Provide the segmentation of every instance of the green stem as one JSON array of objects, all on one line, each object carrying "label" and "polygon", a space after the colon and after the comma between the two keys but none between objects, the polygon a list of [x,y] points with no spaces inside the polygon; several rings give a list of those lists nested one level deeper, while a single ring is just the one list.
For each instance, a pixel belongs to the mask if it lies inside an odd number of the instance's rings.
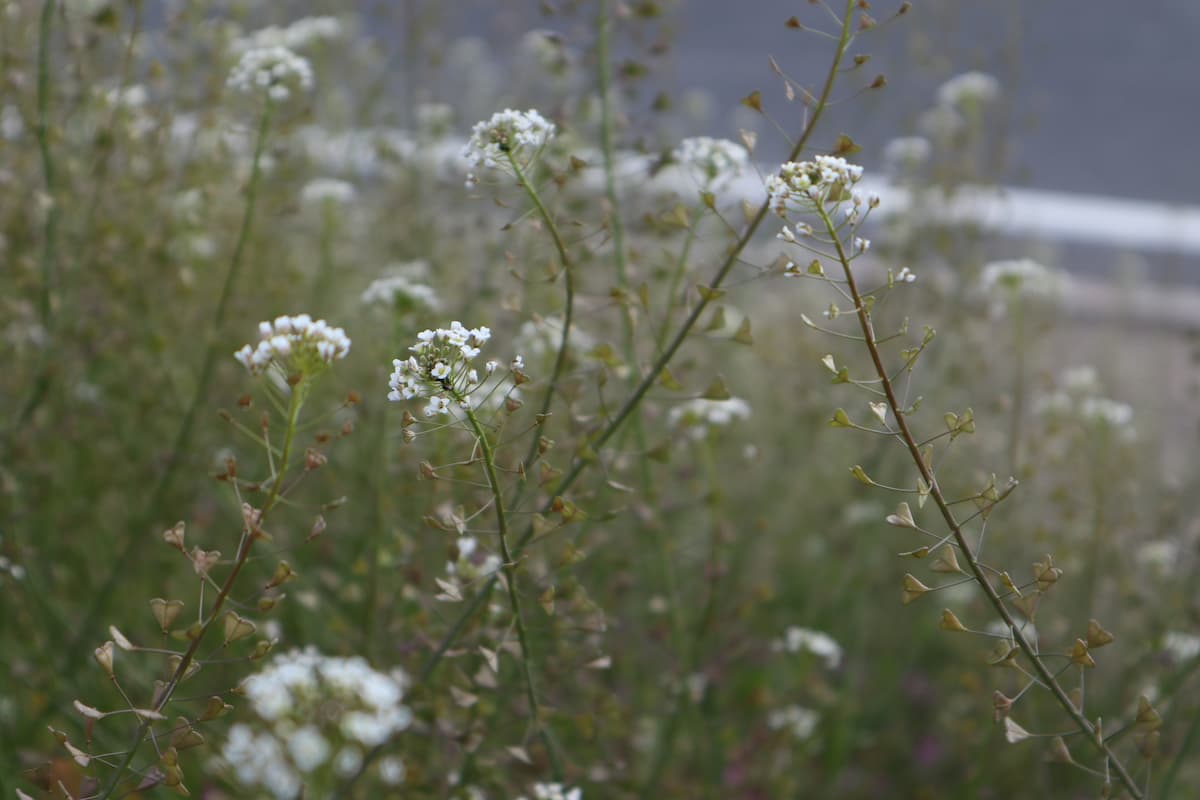
[{"label": "green stem", "polygon": [[1013,476],[1020,476],[1021,439],[1025,400],[1025,380],[1026,364],[1024,327],[1025,323],[1024,307],[1019,296],[1014,298],[1014,348],[1015,370],[1014,375],[1009,450],[1010,472]]},{"label": "green stem", "polygon": [[[709,561],[706,567],[710,574],[708,598],[693,630],[693,636],[686,651],[680,676],[680,684],[698,668],[706,636],[711,627],[717,606],[721,576],[719,560],[720,528],[719,515],[715,514],[709,547],[710,551]],[[638,797],[648,800],[659,796],[659,784],[673,753],[686,701],[685,693],[681,690],[674,700],[671,710],[662,723],[655,753],[649,772]],[[706,438],[699,448],[709,488],[709,494],[714,506],[720,501],[722,489],[716,470],[711,440]]]},{"label": "green stem", "polygon": [[[253,544],[257,537],[256,530],[263,528],[268,515],[280,497],[298,427],[299,416],[306,394],[307,385],[302,382],[292,387],[287,417],[287,426],[284,443],[269,495],[260,510],[257,521],[243,524],[243,531],[234,564],[210,606],[207,616],[151,710],[159,712],[166,707],[194,660],[200,645],[219,616],[238,576],[247,562]],[[116,789],[149,731],[154,720],[146,718],[138,726],[131,744],[98,800],[107,800]]]},{"label": "green stem", "polygon": [[[712,292],[700,299],[634,390],[616,413],[590,443],[596,451],[612,438],[655,383],[662,371],[670,362],[711,302]],[[804,128],[789,154],[788,160],[795,160],[804,151],[826,108],[850,39],[851,14],[856,0],[847,0],[841,35],[821,92]],[[418,682],[423,682],[431,676],[453,643],[475,613],[484,605],[498,578],[492,576],[466,605],[445,636],[423,666],[418,676]],[[770,211],[769,202],[764,201],[747,225],[746,229],[729,251],[710,283],[711,288],[719,288]],[[573,486],[591,461],[578,457],[550,493],[551,497],[560,496]],[[339,797],[347,797],[357,778],[365,773],[366,767],[383,752],[383,744],[367,754],[358,773],[343,784]],[[514,555],[519,556],[522,550],[534,537],[534,529],[530,524],[516,543]],[[561,257],[566,257],[566,252],[552,225],[551,230]],[[564,325],[564,341],[559,353],[559,362],[563,359],[568,327]],[[545,220],[549,218],[538,200],[539,212]],[[551,505],[547,502],[542,511],[548,511]]]},{"label": "green stem", "polygon": [[1096,728],[1074,704],[1055,676],[1023,633],[1023,626],[1017,622],[990,581],[944,495],[931,468],[922,455],[918,442],[911,432],[904,409],[899,400],[881,356],[868,307],[859,291],[851,265],[834,223],[822,206],[817,206],[817,212],[833,245],[845,279],[845,286],[855,305],[857,320],[882,390],[896,421],[898,437],[906,448],[955,542],[967,562],[970,572],[983,591],[989,603],[1010,631],[1016,644],[1029,661],[1039,678],[1074,722],[1083,736],[1111,766],[1120,781],[1135,800],[1143,799],[1142,791],[1105,741],[1098,737]]},{"label": "green stem", "polygon": [[[554,396],[562,376],[565,371],[571,328],[573,324],[575,292],[573,263],[557,225],[542,200],[536,189],[529,181],[513,155],[509,152],[509,160],[519,184],[527,194],[545,225],[557,252],[560,265],[565,276],[565,295],[562,331],[551,375],[543,396],[538,416],[539,426],[550,414]],[[523,464],[527,467],[531,465],[538,452],[539,436],[532,436]],[[523,483],[518,489],[513,501],[514,508],[520,503],[524,489]],[[482,593],[489,594],[492,585],[489,581]]]},{"label": "green stem", "polygon": [[[499,543],[508,596],[521,651],[521,665],[530,712],[535,728],[542,739],[548,755],[555,780],[561,782],[563,778],[563,769],[557,745],[542,717],[533,670],[534,659],[521,607],[517,581],[517,564],[509,544],[508,517],[504,500],[504,493],[496,471],[494,449],[472,408],[466,407],[465,416],[476,438],[481,453],[488,484],[491,490],[498,530]],[[463,397],[455,396],[456,400],[462,401]]]},{"label": "green stem", "polygon": [[38,307],[40,322],[46,341],[29,393],[6,432],[0,456],[4,456],[23,425],[27,422],[47,394],[53,374],[53,358],[55,317],[53,303],[53,295],[57,277],[57,244],[61,199],[58,195],[57,169],[50,143],[49,107],[50,103],[50,40],[55,10],[55,0],[45,0],[40,17],[37,80],[37,119],[35,131],[42,166],[44,185],[49,201],[43,228],[43,246],[41,260],[41,284],[38,300]]},{"label": "green stem", "polygon": [[686,268],[691,249],[696,237],[695,226],[690,226],[685,238],[684,245],[674,266],[667,294],[667,303],[660,329],[656,339],[656,350],[661,352],[667,332],[673,319],[679,299],[679,291]]},{"label": "green stem", "polygon": [[[713,295],[709,293],[701,298],[638,385],[606,425],[590,443],[593,450],[597,450],[610,440],[656,382],[660,373],[668,365],[706,309]],[[837,49],[821,93],[802,134],[793,147],[787,160],[795,160],[805,148],[824,112],[849,41],[850,17],[855,0],[847,0],[845,21]],[[732,269],[770,210],[769,202],[764,201],[722,263],[709,285],[714,289],[719,287]],[[551,493],[551,497],[561,495],[571,487],[591,462],[584,459],[576,459]],[[516,551],[517,556],[534,536],[534,529],[530,524],[517,542]]]},{"label": "green stem", "polygon": [[57,185],[57,174],[49,139],[49,111],[50,89],[49,49],[55,6],[54,0],[46,0],[43,5],[39,26],[39,45],[37,83],[38,90],[36,134],[43,170],[45,186],[50,202],[46,217],[41,265],[43,278],[39,303],[39,312],[42,325],[48,334],[52,324],[52,294],[57,277],[56,244],[59,215],[59,199],[56,195]]},{"label": "green stem", "polygon": [[[558,350],[550,379],[541,406],[540,415],[543,419],[549,414],[555,392],[565,368],[571,327],[573,323],[575,289],[573,263],[556,223],[546,207],[536,189],[528,179],[510,151],[509,160],[519,184],[529,197],[540,217],[545,224],[557,252],[562,270],[565,276],[565,299],[563,323]],[[537,446],[537,439],[535,436],[526,462],[531,461]]]},{"label": "green stem", "polygon": [[[600,0],[598,10],[597,37],[598,84],[601,107],[601,124],[600,131],[605,189],[609,209],[609,224],[618,288],[622,291],[621,312],[625,361],[629,369],[629,383],[632,389],[638,377],[635,335],[628,281],[628,270],[623,219],[617,189],[615,166],[614,124],[611,97],[611,78],[610,45],[612,21],[608,0]],[[638,452],[646,451],[646,440],[642,417],[640,413],[633,418],[632,431]],[[654,492],[648,459],[642,458],[638,460],[643,492],[649,497]]]}]

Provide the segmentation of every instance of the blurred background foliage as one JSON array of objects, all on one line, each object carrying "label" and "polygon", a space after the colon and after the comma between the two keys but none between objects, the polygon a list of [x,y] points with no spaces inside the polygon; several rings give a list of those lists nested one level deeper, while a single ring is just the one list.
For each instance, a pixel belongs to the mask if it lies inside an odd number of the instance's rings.
[{"label": "blurred background foliage", "polygon": [[[564,131],[542,163],[543,186],[573,245],[581,296],[570,376],[547,428],[549,469],[566,468],[582,437],[622,399],[632,370],[621,348],[622,315],[636,320],[638,365],[649,363],[668,302],[690,303],[734,238],[696,194],[652,179],[680,137],[714,121],[701,86],[676,95],[660,88],[688,2],[622,3],[613,34],[617,147],[634,154],[618,174],[632,285],[648,299],[615,292],[610,215],[595,175],[601,126],[593,3],[499,4],[488,12],[495,48],[461,9],[430,0],[349,8],[337,2],[61,2],[44,22],[41,2],[0,3],[0,315],[4,352],[0,446],[0,790],[30,790],[47,768],[75,787],[81,779],[45,728],[82,729],[71,701],[113,695],[90,655],[112,625],[150,636],[149,597],[179,597],[195,608],[195,577],[158,534],[183,518],[190,541],[232,551],[241,512],[230,491],[211,478],[234,453],[246,475],[263,473],[262,453],[217,414],[222,408],[253,430],[260,409],[238,406],[252,384],[230,355],[267,318],[303,310],[345,327],[355,346],[310,405],[333,409],[308,435],[331,459],[282,517],[255,567],[266,576],[281,555],[300,573],[266,627],[282,648],[309,645],[416,672],[459,611],[433,599],[455,538],[422,522],[465,501],[460,485],[419,480],[418,464],[466,457],[453,437],[404,445],[384,394],[390,362],[421,329],[454,320],[488,325],[544,379],[561,299],[550,245],[513,186],[464,187],[457,151],[471,124],[504,107],[537,107]],[[805,327],[833,298],[779,276],[777,243],[765,234],[749,249],[712,326],[694,335],[643,409],[645,441],[626,436],[571,496],[588,518],[555,530],[522,563],[530,600],[553,588],[554,614],[529,602],[544,697],[575,783],[590,797],[634,797],[653,774],[659,797],[1092,797],[1095,781],[1062,765],[1045,766],[1045,739],[1009,746],[992,720],[992,690],[1019,687],[1016,676],[986,664],[990,642],[937,630],[942,606],[981,630],[989,619],[979,597],[953,590],[900,607],[902,532],[882,524],[896,501],[849,476],[857,463],[881,484],[910,486],[912,465],[870,438],[827,426],[834,408],[866,406],[827,380],[821,356],[863,368],[861,353]],[[967,117],[914,168],[887,166],[915,201],[876,230],[875,270],[912,266],[920,279],[882,304],[880,320],[940,330],[913,382],[931,435],[944,411],[973,408],[979,429],[941,467],[951,496],[1015,474],[1022,487],[992,518],[988,552],[1024,581],[1031,563],[1051,551],[1066,573],[1037,621],[1046,648],[1066,646],[1094,616],[1117,636],[1086,685],[1090,716],[1128,720],[1140,694],[1152,695],[1165,718],[1160,758],[1177,798],[1199,792],[1195,635],[1200,631],[1194,342],[1187,331],[1063,313],[1056,301],[980,290],[980,271],[994,257],[1056,259],[1046,243],[997,241],[985,231],[938,215],[928,192],[996,182],[1017,120],[1002,98]],[[545,771],[512,755],[526,729],[514,675],[481,685],[473,646],[496,633],[486,616],[410,701],[430,735],[401,738],[409,796],[446,797],[473,785],[490,797],[516,796]],[[243,217],[258,105],[225,89],[226,74],[257,30],[329,14],[337,23],[295,41],[316,72],[316,89],[274,117],[241,270],[221,300]],[[670,424],[670,411],[719,379],[751,408],[751,418],[689,434]],[[1078,396],[1048,412],[1068,367],[1095,366],[1086,394],[1128,404],[1128,426],[1081,413]],[[372,281],[396,273],[433,287],[438,305],[362,302]],[[938,4],[869,34],[928,47],[940,23]],[[245,797],[207,754],[190,771],[192,790]],[[787,648],[791,626],[824,632],[841,647],[837,660]],[[730,139],[752,127],[763,140],[780,135],[745,108],[717,124]],[[208,665],[205,684],[227,691],[250,670],[244,663]],[[1061,713],[1046,703],[1020,715],[1029,730],[1064,731]],[[914,61],[905,66],[929,86],[965,65]],[[353,185],[352,197],[325,200],[304,187],[331,177]],[[321,537],[304,541],[320,505],[342,497]],[[878,112],[869,124],[900,137],[914,126]],[[740,202],[716,192],[723,216],[740,225]],[[791,136],[803,112],[773,103]],[[848,77],[844,102],[874,74]],[[160,665],[129,666],[147,686]],[[814,146],[828,150],[839,130],[824,128]],[[764,68],[745,92],[779,79]],[[533,414],[523,409],[511,430],[528,429]],[[505,452],[512,464],[528,444],[522,438]],[[450,687],[480,696],[465,708]],[[126,735],[97,733],[115,751]]]}]

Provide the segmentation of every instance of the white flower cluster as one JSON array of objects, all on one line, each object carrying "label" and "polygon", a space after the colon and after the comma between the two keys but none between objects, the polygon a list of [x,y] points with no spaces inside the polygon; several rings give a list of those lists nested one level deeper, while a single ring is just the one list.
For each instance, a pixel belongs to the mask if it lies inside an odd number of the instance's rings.
[{"label": "white flower cluster", "polygon": [[883,161],[890,172],[901,174],[910,173],[928,161],[932,154],[933,148],[928,139],[918,136],[908,136],[891,139],[885,146],[883,152]]},{"label": "white flower cluster", "polygon": [[230,74],[226,84],[230,89],[249,94],[265,92],[271,100],[278,102],[286,101],[294,90],[309,91],[313,85],[313,73],[309,62],[282,45],[246,50]]},{"label": "white flower cluster", "polygon": [[342,180],[327,178],[317,178],[307,183],[301,190],[300,198],[302,202],[319,206],[328,203],[344,205],[353,201],[356,195],[356,190],[353,184]]},{"label": "white flower cluster", "polygon": [[234,40],[231,46],[234,52],[241,53],[249,50],[278,46],[293,50],[300,50],[311,44],[340,38],[344,31],[344,26],[338,18],[330,16],[304,17],[284,27],[272,25],[256,31],[250,35]]},{"label": "white flower cluster", "polygon": [[378,303],[392,306],[406,300],[408,304],[438,311],[441,305],[435,290],[429,286],[412,280],[404,275],[392,275],[374,280],[361,295],[360,301],[366,305]]},{"label": "white flower cluster", "polygon": [[[536,316],[522,324],[514,339],[517,349],[529,357],[534,364],[540,359],[555,356],[561,343],[563,320],[562,315]],[[596,346],[595,338],[576,323],[572,323],[568,343],[569,348],[576,353],[587,353]]]},{"label": "white flower cluster", "polygon": [[767,724],[770,729],[775,730],[787,729],[796,739],[806,739],[812,735],[819,720],[819,716],[816,711],[797,705],[793,704],[780,709],[774,709],[769,712],[767,718]]},{"label": "white flower cluster", "polygon": [[728,426],[735,421],[749,419],[752,410],[745,400],[733,396],[724,400],[716,400],[697,398],[681,403],[668,411],[668,423],[670,427],[685,426],[693,438],[702,439],[709,428]]},{"label": "white flower cluster", "polygon": [[[440,414],[449,414],[452,403],[467,409],[471,407],[471,396],[481,385],[480,373],[471,364],[481,351],[481,346],[491,339],[491,331],[488,327],[467,328],[455,320],[449,328],[420,331],[417,343],[408,348],[412,354],[406,359],[393,359],[394,370],[389,379],[389,400],[396,402],[421,398],[429,399],[423,413],[428,417]],[[486,375],[492,375],[500,366],[499,361],[489,360],[484,367]],[[523,359],[518,355],[511,364],[513,370],[520,370],[524,365]]]},{"label": "white flower cluster", "polygon": [[[533,788],[533,800],[582,800],[582,791],[579,787],[569,788],[559,783],[534,783]],[[523,795],[517,800],[527,800]]]},{"label": "white flower cluster", "polygon": [[1024,297],[1053,298],[1061,294],[1066,285],[1066,277],[1062,272],[1047,267],[1030,259],[994,261],[986,264],[980,274],[979,280],[981,289],[986,293],[994,293],[998,290],[1005,290],[1013,295]]},{"label": "white flower cluster", "polygon": [[1093,367],[1085,366],[1066,369],[1059,378],[1056,390],[1038,398],[1035,404],[1035,411],[1049,416],[1074,418],[1086,424],[1108,429],[1115,432],[1124,440],[1132,440],[1136,435],[1133,420],[1133,408],[1127,404],[1102,396],[1100,382]]},{"label": "white flower cluster", "polygon": [[820,631],[791,625],[785,631],[783,637],[771,643],[771,649],[776,652],[798,653],[802,651],[809,652],[821,659],[829,669],[837,669],[843,659],[843,649],[839,643],[827,634]]},{"label": "white flower cluster", "polygon": [[740,175],[749,163],[749,154],[744,146],[726,139],[716,139],[709,137],[693,137],[682,140],[672,154],[675,161],[686,169],[700,176],[702,184],[709,185]]},{"label": "white flower cluster", "polygon": [[523,112],[507,109],[475,125],[470,138],[462,152],[463,157],[475,168],[511,170],[510,158],[523,167],[532,162],[555,134],[555,126],[534,109]]},{"label": "white flower cluster", "polygon": [[439,140],[447,136],[450,132],[454,122],[455,114],[453,107],[445,103],[422,103],[415,106],[414,113],[417,132],[423,137],[430,140]]},{"label": "white flower cluster", "polygon": [[[880,203],[880,198],[874,193],[865,194],[853,188],[862,177],[863,168],[834,156],[816,156],[813,161],[787,162],[774,174],[767,178],[766,188],[770,205],[780,217],[786,218],[790,209],[808,212],[834,213],[840,210],[843,221],[855,230]],[[801,237],[813,236],[811,225],[802,222],[796,224],[795,232],[785,224],[777,238],[793,244]],[[852,258],[866,252],[871,244],[870,239],[854,236]]]},{"label": "white flower cluster", "polygon": [[[365,753],[411,725],[412,713],[401,702],[408,678],[400,671],[384,674],[372,669],[364,659],[323,656],[311,648],[277,656],[268,668],[244,681],[241,688],[263,725],[234,724],[220,753],[244,785],[261,787],[279,798],[289,800],[299,795],[308,775],[326,769],[345,777],[359,770]],[[386,759],[379,764],[379,777],[386,783],[399,783],[404,777],[403,763],[396,759]]]},{"label": "white flower cluster", "polygon": [[307,313],[294,316],[280,316],[273,321],[259,322],[260,341],[257,346],[245,345],[233,355],[253,374],[261,374],[274,364],[286,375],[312,375],[321,371],[335,360],[342,359],[348,354],[351,344],[343,329],[330,326],[324,319],[314,321]]},{"label": "white flower cluster", "polygon": [[954,107],[964,106],[973,103],[988,103],[999,97],[1001,90],[1000,82],[991,75],[976,71],[970,71],[953,77],[942,84],[937,91],[937,101],[941,106]]},{"label": "white flower cluster", "polygon": [[1164,648],[1176,663],[1182,663],[1190,661],[1200,656],[1200,636],[1176,631],[1168,631],[1164,640]]},{"label": "white flower cluster", "polygon": [[25,570],[23,566],[14,563],[8,558],[4,556],[0,556],[0,573],[6,573],[16,580],[22,580],[25,576]]}]

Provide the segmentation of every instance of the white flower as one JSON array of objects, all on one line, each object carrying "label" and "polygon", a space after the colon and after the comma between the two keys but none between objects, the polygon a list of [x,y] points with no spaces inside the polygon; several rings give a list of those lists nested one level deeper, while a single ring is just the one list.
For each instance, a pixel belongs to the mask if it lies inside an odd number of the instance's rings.
[{"label": "white flower", "polygon": [[250,50],[279,46],[294,50],[300,50],[312,44],[337,39],[344,33],[344,27],[338,18],[330,16],[300,18],[286,27],[271,26],[261,29],[248,36],[234,40],[230,47],[236,54]]},{"label": "white flower", "polygon": [[307,183],[301,190],[301,202],[317,205],[322,205],[326,203],[341,204],[348,204],[355,198],[356,192],[354,185],[341,180],[326,178],[318,178]]},{"label": "white flower", "polygon": [[334,768],[338,775],[344,777],[348,777],[355,774],[361,765],[362,761],[362,754],[355,746],[346,746],[341,749],[335,758],[334,763]]},{"label": "white flower", "polygon": [[539,154],[555,133],[555,126],[534,110],[523,112],[507,109],[475,125],[470,138],[461,155],[475,168],[512,170],[511,158],[522,168],[528,166]]},{"label": "white flower", "polygon": [[706,185],[721,182],[740,175],[749,163],[749,154],[745,147],[729,140],[706,137],[693,137],[682,140],[672,154],[675,161],[690,172],[698,175],[700,183]]},{"label": "white flower", "polygon": [[668,412],[668,423],[671,427],[682,426],[689,429],[693,438],[703,438],[708,427],[725,427],[735,421],[748,419],[751,413],[750,406],[742,398],[732,397],[724,400],[713,400],[702,398],[696,398],[679,404]]},{"label": "white flower", "polygon": [[428,139],[437,140],[444,138],[450,131],[454,121],[454,108],[447,103],[422,103],[415,107],[414,114],[417,129],[420,134]]},{"label": "white flower", "polygon": [[308,376],[321,371],[335,360],[345,358],[352,344],[343,329],[332,327],[324,320],[313,320],[305,313],[293,317],[281,316],[272,321],[259,323],[260,340],[256,346],[245,345],[233,355],[254,375],[261,374],[273,365],[287,376],[296,374]]},{"label": "white flower", "polygon": [[293,800],[312,775],[329,769],[342,776],[354,773],[361,766],[363,750],[381,744],[410,725],[413,716],[401,702],[407,678],[401,673],[389,674],[376,671],[361,657],[342,658],[325,656],[310,648],[277,655],[265,669],[243,682],[242,689],[258,719],[254,724],[238,723],[232,727],[220,754],[243,785],[260,787],[280,799]]},{"label": "white flower", "polygon": [[565,785],[558,783],[535,783],[533,786],[533,793],[535,800],[582,800],[582,790],[578,787],[568,789]]},{"label": "white flower", "polygon": [[793,704],[780,709],[771,710],[767,717],[767,726],[773,730],[787,729],[798,739],[807,739],[813,732],[819,720],[819,716],[815,711]]},{"label": "white flower", "polygon": [[766,189],[771,206],[779,216],[784,217],[790,209],[810,210],[828,201],[835,207],[841,200],[842,195],[853,198],[852,188],[862,178],[863,168],[848,162],[842,157],[818,155],[811,161],[783,163],[777,172],[767,178]]},{"label": "white flower", "polygon": [[449,414],[449,400],[443,396],[435,396],[429,399],[429,402],[423,410],[424,416],[431,417],[440,414]]},{"label": "white flower", "polygon": [[[482,346],[493,337],[488,327],[468,328],[458,321],[453,321],[449,327],[422,331],[417,334],[417,342],[409,348],[412,355],[405,359],[393,359],[393,371],[389,379],[389,400],[396,401],[423,398],[430,399],[424,411],[426,416],[449,413],[451,403],[470,408],[469,398],[475,392],[484,388],[479,379],[479,373],[472,363],[481,354]],[[497,363],[489,360],[486,369],[490,376],[495,370]]]},{"label": "white flower", "polygon": [[230,89],[247,94],[265,93],[274,101],[283,101],[289,98],[293,90],[309,91],[313,84],[313,74],[308,61],[283,46],[270,46],[246,50],[230,74],[226,84]]},{"label": "white flower", "polygon": [[904,173],[911,172],[928,161],[932,153],[932,146],[928,140],[923,137],[911,136],[892,139],[885,145],[883,153],[883,160],[890,172],[897,173]]},{"label": "white flower", "polygon": [[823,660],[827,668],[836,669],[840,664],[843,657],[843,648],[828,634],[815,630],[791,625],[785,632],[783,638],[772,643],[772,650],[793,653],[804,651],[812,653]]},{"label": "white flower", "polygon": [[330,748],[328,743],[318,730],[310,725],[301,728],[293,733],[288,742],[288,749],[297,768],[302,772],[311,772],[325,762],[330,752]]},{"label": "white flower", "polygon": [[1164,641],[1164,648],[1177,663],[1189,661],[1200,655],[1200,636],[1176,631],[1171,631],[1166,634]]},{"label": "white flower", "polygon": [[398,757],[390,756],[381,760],[379,766],[379,772],[380,780],[385,784],[391,786],[399,785],[403,781],[406,774],[406,770],[402,761]]},{"label": "white flower", "polygon": [[952,138],[964,128],[966,121],[961,113],[954,107],[942,105],[938,105],[922,113],[918,119],[917,126],[922,132],[936,140],[942,141]]},{"label": "white flower", "polygon": [[992,261],[985,265],[980,275],[980,286],[986,292],[994,292],[1002,289],[1021,296],[1055,297],[1065,288],[1066,278],[1061,272],[1046,267],[1030,259]]},{"label": "white flower", "polygon": [[380,303],[390,305],[394,305],[403,300],[412,305],[432,310],[439,310],[442,304],[436,293],[430,286],[413,281],[406,276],[396,275],[374,280],[362,294],[360,300],[365,304]]},{"label": "white flower", "polygon": [[937,102],[944,106],[962,106],[974,103],[987,103],[997,98],[1002,90],[999,81],[991,75],[976,71],[970,71],[951,78],[941,85],[937,91]]},{"label": "white flower", "polygon": [[916,276],[909,267],[903,267],[895,278],[896,282],[904,282],[911,283],[916,280]]},{"label": "white flower", "polygon": [[[562,340],[563,318],[558,315],[544,316],[537,316],[523,324],[514,338],[514,347],[537,363],[550,357],[556,356]],[[595,347],[595,338],[572,322],[568,344],[571,350],[577,352],[588,352]]]},{"label": "white flower", "polygon": [[1115,429],[1121,429],[1129,427],[1133,420],[1133,408],[1127,404],[1102,397],[1087,397],[1081,403],[1079,409],[1080,416],[1085,420]]}]

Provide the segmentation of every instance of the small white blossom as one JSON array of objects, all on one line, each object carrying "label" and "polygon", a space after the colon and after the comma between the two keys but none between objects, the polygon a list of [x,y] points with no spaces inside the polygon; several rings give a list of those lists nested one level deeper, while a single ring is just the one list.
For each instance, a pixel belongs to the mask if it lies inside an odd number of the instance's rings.
[{"label": "small white blossom", "polygon": [[[515,348],[537,363],[556,357],[562,341],[563,318],[557,314],[549,316],[538,316],[522,324],[513,340]],[[591,351],[596,345],[594,337],[575,323],[571,324],[568,347],[574,352],[583,353]]]},{"label": "small white blossom", "polygon": [[356,191],[354,185],[345,181],[327,178],[318,178],[309,182],[301,189],[301,202],[317,205],[328,203],[345,205],[353,201],[356,195]]},{"label": "small white blossom", "polygon": [[840,644],[829,635],[820,631],[791,625],[786,630],[782,638],[771,643],[772,650],[777,652],[798,653],[802,651],[809,652],[823,660],[828,669],[837,669],[843,657],[843,650]]},{"label": "small white blossom", "polygon": [[943,105],[938,105],[927,110],[920,115],[917,121],[917,127],[928,136],[939,142],[943,142],[952,138],[962,131],[966,124],[966,120],[957,108]]},{"label": "small white blossom", "polygon": [[1174,661],[1178,663],[1190,661],[1200,655],[1200,636],[1176,631],[1168,631],[1164,640],[1164,648]]},{"label": "small white blossom", "polygon": [[723,400],[716,400],[697,398],[681,403],[668,411],[668,425],[672,427],[685,427],[693,438],[700,439],[704,437],[708,428],[725,427],[738,420],[749,419],[751,412],[749,404],[741,398],[733,397]]},{"label": "small white blossom", "polygon": [[534,783],[533,788],[533,794],[534,800],[582,800],[582,791],[579,787],[571,788],[559,783]]},{"label": "small white blossom", "polygon": [[[481,354],[482,346],[493,337],[488,327],[468,328],[455,320],[449,327],[422,331],[417,334],[417,342],[409,348],[411,354],[405,359],[393,358],[393,371],[389,379],[389,400],[396,402],[425,397],[428,401],[423,413],[429,417],[450,413],[451,404],[471,408],[471,396],[482,388],[478,371],[472,363]],[[488,361],[486,369],[490,376],[495,370],[494,361]],[[517,364],[519,357],[514,360],[514,369],[520,368]]]},{"label": "small white blossom", "polygon": [[393,756],[389,756],[382,759],[379,764],[379,772],[380,780],[386,785],[393,786],[398,785],[403,781],[406,774],[406,770],[403,762],[398,758]]},{"label": "small white blossom", "polygon": [[671,156],[681,167],[698,176],[700,184],[707,185],[718,183],[740,175],[749,165],[749,154],[745,147],[729,140],[706,137],[693,137],[682,140]]},{"label": "small white blossom", "polygon": [[362,294],[359,300],[366,305],[379,304],[395,305],[401,303],[425,308],[431,310],[438,310],[441,306],[441,302],[435,290],[428,285],[414,281],[403,275],[394,275],[374,280]]},{"label": "small white blossom", "polygon": [[896,282],[902,282],[911,283],[916,281],[916,275],[909,267],[903,267],[895,278]]},{"label": "small white blossom", "polygon": [[[413,715],[401,702],[407,678],[403,673],[385,674],[372,669],[363,658],[326,657],[311,649],[277,655],[265,669],[245,680],[241,688],[258,720],[253,724],[239,723],[233,726],[219,754],[243,785],[260,787],[280,800],[292,800],[313,774],[331,771],[343,777],[360,769],[364,750],[381,744],[410,725]],[[379,765],[381,779],[386,779],[383,763]]]},{"label": "small white blossom", "polygon": [[301,772],[307,773],[312,771],[324,763],[329,753],[329,744],[316,728],[309,726],[305,726],[294,732],[288,741],[288,749],[294,763]]},{"label": "small white blossom", "polygon": [[259,324],[260,340],[256,346],[245,345],[233,355],[254,375],[262,373],[273,365],[286,375],[312,375],[321,371],[335,360],[345,358],[352,344],[343,329],[330,326],[325,320],[313,320],[308,314],[300,314],[293,317],[281,316],[270,322],[264,321]]},{"label": "small white blossom", "polygon": [[414,112],[417,130],[424,138],[435,141],[446,137],[450,132],[454,122],[454,108],[447,103],[423,103],[416,106]]},{"label": "small white blossom", "polygon": [[999,96],[1001,89],[1000,81],[988,74],[976,71],[970,71],[951,78],[941,85],[937,91],[937,102],[942,105],[954,107],[968,105],[974,103],[989,103]]},{"label": "small white blossom", "polygon": [[490,119],[477,123],[467,144],[461,153],[473,168],[512,170],[510,159],[523,168],[532,162],[555,134],[555,126],[535,110],[523,112],[507,109],[493,115]]},{"label": "small white blossom", "polygon": [[884,146],[883,159],[889,170],[893,172],[903,173],[910,172],[927,162],[931,157],[933,149],[929,141],[923,137],[911,136],[892,139]]},{"label": "small white blossom", "polygon": [[313,85],[313,73],[308,61],[282,45],[246,50],[230,74],[226,84],[230,89],[247,94],[265,93],[274,101],[280,102],[288,99],[294,90],[309,91]]},{"label": "small white blossom", "polygon": [[1030,259],[1018,259],[991,262],[984,266],[979,279],[981,289],[986,293],[995,293],[1002,290],[1013,296],[1053,298],[1061,294],[1066,285],[1066,277],[1062,272],[1048,268]]},{"label": "small white blossom", "polygon": [[285,27],[271,26],[261,29],[248,36],[234,40],[230,47],[236,54],[252,50],[279,46],[292,50],[301,50],[310,45],[340,38],[344,32],[344,27],[338,18],[330,16],[303,17]]},{"label": "small white blossom", "polygon": [[842,196],[853,198],[851,191],[863,175],[863,168],[848,162],[842,157],[818,155],[811,161],[783,163],[777,172],[766,178],[766,189],[771,206],[779,216],[785,217],[790,209],[811,210],[828,202],[834,206],[841,202]]},{"label": "small white blossom", "polygon": [[776,709],[769,712],[767,718],[767,726],[773,730],[788,730],[796,739],[807,739],[812,735],[819,720],[818,714],[813,710],[794,704],[780,709]]}]

